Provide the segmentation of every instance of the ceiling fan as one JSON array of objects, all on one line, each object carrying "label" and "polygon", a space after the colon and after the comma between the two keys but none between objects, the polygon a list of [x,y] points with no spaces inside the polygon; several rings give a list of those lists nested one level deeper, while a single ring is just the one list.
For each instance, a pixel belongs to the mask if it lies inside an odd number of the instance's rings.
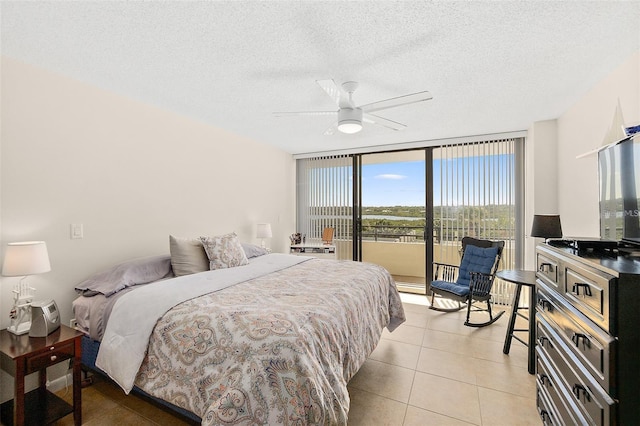
[{"label": "ceiling fan", "polygon": [[316,80],[317,84],[332,98],[338,107],[338,111],[309,111],[287,112],[274,112],[273,115],[277,117],[298,116],[320,116],[337,114],[337,122],[324,132],[325,135],[331,135],[337,130],[343,133],[351,134],[359,132],[362,128],[362,122],[376,124],[394,130],[402,130],[408,126],[373,114],[373,112],[424,101],[432,99],[432,95],[428,91],[424,91],[357,106],[352,99],[354,93],[358,86],[358,82],[348,81],[339,86],[331,79],[326,80]]}]

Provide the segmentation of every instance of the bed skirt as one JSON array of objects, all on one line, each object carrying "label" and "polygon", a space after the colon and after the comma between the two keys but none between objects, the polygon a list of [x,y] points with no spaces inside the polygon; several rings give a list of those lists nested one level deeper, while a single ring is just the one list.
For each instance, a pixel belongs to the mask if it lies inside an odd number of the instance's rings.
[{"label": "bed skirt", "polygon": [[[81,362],[84,367],[110,380],[106,374],[95,365],[95,363],[100,345],[100,342],[93,340],[91,337],[84,335],[81,340],[82,350]],[[149,399],[155,403],[164,407],[195,423],[200,424],[201,422],[201,418],[195,414],[182,408],[165,401],[152,396],[135,386],[133,387],[132,392]]]}]

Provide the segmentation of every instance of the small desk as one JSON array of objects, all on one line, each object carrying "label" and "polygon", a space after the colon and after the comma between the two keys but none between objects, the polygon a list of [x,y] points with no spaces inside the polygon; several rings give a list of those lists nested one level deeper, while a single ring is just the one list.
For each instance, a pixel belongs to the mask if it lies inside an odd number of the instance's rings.
[{"label": "small desk", "polygon": [[[79,426],[82,422],[80,374],[81,358],[81,339],[83,333],[61,324],[60,328],[45,337],[31,337],[27,334],[19,335],[14,335],[5,330],[0,330],[0,365],[2,369],[14,377],[14,399],[0,405],[0,419],[3,424],[16,426],[48,424],[69,414],[73,413],[75,426]],[[69,404],[46,389],[46,367],[72,359],[73,377],[73,405]],[[39,387],[25,394],[25,376],[38,371],[39,377]]]},{"label": "small desk", "polygon": [[[506,334],[503,350],[503,354],[509,354],[512,338],[514,338],[528,347],[528,372],[535,375],[535,318],[536,294],[535,290],[536,282],[536,272],[524,270],[502,270],[495,273],[497,278],[516,284],[516,290],[513,297],[512,304],[512,310]],[[522,286],[527,286],[530,292],[529,307],[520,307],[519,304]],[[515,323],[517,315],[528,320],[528,329],[515,329]],[[523,331],[528,331],[528,339],[526,342],[514,334]],[[522,309],[528,309],[528,317],[518,312]]]},{"label": "small desk", "polygon": [[290,253],[295,255],[302,256],[309,256],[321,258],[332,259],[337,259],[336,254],[336,246],[331,244],[330,245],[322,244],[315,244],[311,243],[307,244],[303,243],[304,244],[296,244],[290,246]]}]

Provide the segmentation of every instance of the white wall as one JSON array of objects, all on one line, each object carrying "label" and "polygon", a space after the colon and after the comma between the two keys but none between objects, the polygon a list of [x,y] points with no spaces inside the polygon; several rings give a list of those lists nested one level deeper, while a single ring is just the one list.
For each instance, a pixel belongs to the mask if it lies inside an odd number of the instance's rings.
[{"label": "white wall", "polygon": [[[43,239],[48,244],[52,272],[27,278],[30,284],[37,288],[37,299],[54,298],[61,310],[63,323],[68,324],[72,316],[71,303],[75,296],[74,285],[92,273],[126,259],[169,252],[168,235],[193,237],[237,231],[242,241],[260,243],[255,237],[256,222],[271,222],[275,237],[269,242],[274,251],[284,251],[288,235],[295,231],[295,162],[290,154],[178,115],[3,57],[1,81],[1,121],[0,204],[2,256],[7,242]],[[9,326],[8,312],[12,303],[11,289],[18,278],[2,277],[0,283],[0,329]],[[70,239],[71,223],[84,224],[84,239]]]},{"label": "white wall", "polygon": [[602,145],[605,141],[611,125],[619,127],[614,117],[619,103],[626,123],[640,123],[640,51],[631,57],[595,86],[578,102],[558,118],[558,206],[565,235],[595,237],[599,237],[599,207],[597,155],[592,155],[579,159],[575,157]]},{"label": "white wall", "polygon": [[[608,140],[614,136],[622,137],[619,121],[615,113],[620,107],[625,123],[640,123],[640,52],[637,52],[617,67],[557,119],[533,123],[528,132],[526,155],[526,185],[527,191],[525,211],[526,217],[525,233],[529,233],[533,214],[560,214],[564,236],[572,237],[599,237],[598,178],[597,155],[593,154],[580,158],[575,158],[614,140]],[[528,237],[525,247],[525,268],[533,268],[535,244],[541,240]]]},{"label": "white wall", "polygon": [[525,236],[525,251],[524,268],[530,270],[534,269],[534,255],[535,245],[543,240],[529,236],[534,214],[558,214],[557,177],[557,120],[547,120],[534,123],[528,131],[525,146],[525,222],[524,226]]}]

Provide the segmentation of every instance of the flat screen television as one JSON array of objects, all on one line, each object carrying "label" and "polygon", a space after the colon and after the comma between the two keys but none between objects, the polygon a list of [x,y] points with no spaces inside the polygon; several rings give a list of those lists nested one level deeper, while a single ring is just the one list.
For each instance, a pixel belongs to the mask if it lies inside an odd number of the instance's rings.
[{"label": "flat screen television", "polygon": [[640,137],[636,135],[622,140],[598,152],[598,159],[600,194],[599,198],[600,208],[600,239],[628,242],[640,246]]}]

